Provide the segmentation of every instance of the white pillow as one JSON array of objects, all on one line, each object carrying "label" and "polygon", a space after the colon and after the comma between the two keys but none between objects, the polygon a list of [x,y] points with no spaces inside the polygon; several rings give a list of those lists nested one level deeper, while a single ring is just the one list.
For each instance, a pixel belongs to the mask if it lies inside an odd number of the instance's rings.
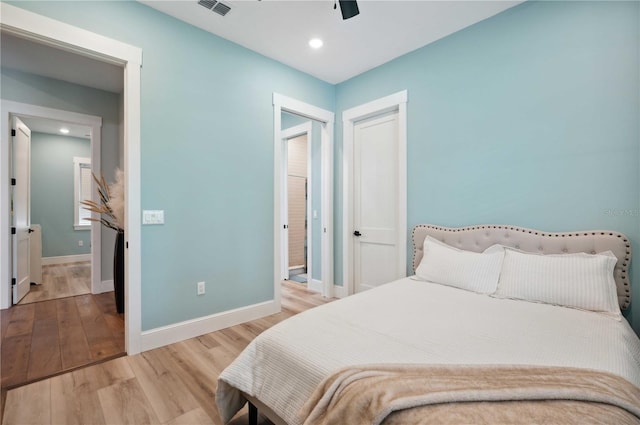
[{"label": "white pillow", "polygon": [[441,242],[427,235],[424,242],[424,248],[422,260],[416,270],[416,276],[420,279],[485,294],[491,294],[496,290],[504,254],[504,249],[493,253],[478,253],[457,249]]},{"label": "white pillow", "polygon": [[618,258],[610,251],[593,255],[584,253],[543,255],[521,252],[505,247],[505,254],[498,286],[495,297],[527,300],[592,311],[612,313],[619,316],[620,312],[613,272]]}]

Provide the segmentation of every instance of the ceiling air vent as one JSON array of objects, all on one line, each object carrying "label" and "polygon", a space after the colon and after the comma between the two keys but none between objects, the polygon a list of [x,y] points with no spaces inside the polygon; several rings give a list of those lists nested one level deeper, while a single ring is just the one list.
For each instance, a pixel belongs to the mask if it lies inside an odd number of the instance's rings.
[{"label": "ceiling air vent", "polygon": [[216,0],[198,0],[198,4],[208,9],[212,10],[222,16],[225,16],[231,9],[230,7]]},{"label": "ceiling air vent", "polygon": [[231,8],[228,6],[220,2],[218,2],[213,8],[212,10],[222,16],[224,16],[229,12]]},{"label": "ceiling air vent", "polygon": [[207,8],[207,9],[211,9],[217,2],[216,0],[201,0],[197,2],[200,5]]}]

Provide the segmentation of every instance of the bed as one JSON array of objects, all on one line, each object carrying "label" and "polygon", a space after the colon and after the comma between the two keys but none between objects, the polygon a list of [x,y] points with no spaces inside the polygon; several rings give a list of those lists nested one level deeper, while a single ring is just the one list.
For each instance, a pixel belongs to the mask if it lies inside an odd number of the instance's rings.
[{"label": "bed", "polygon": [[[257,409],[276,424],[526,423],[640,423],[640,341],[620,312],[632,302],[629,281],[631,244],[623,234],[609,231],[554,233],[503,225],[484,225],[460,228],[419,225],[413,229],[413,267],[417,274],[298,314],[276,325],[258,336],[219,377],[216,402],[224,424],[248,401],[250,421],[255,421]],[[562,278],[561,286],[553,278]],[[606,294],[599,297],[601,286]]]}]

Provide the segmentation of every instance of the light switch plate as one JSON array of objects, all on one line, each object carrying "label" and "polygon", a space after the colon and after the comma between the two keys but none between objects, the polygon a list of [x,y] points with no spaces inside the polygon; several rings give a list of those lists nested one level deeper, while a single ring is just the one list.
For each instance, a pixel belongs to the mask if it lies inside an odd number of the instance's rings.
[{"label": "light switch plate", "polygon": [[142,224],[164,224],[164,210],[143,210],[143,219]]}]

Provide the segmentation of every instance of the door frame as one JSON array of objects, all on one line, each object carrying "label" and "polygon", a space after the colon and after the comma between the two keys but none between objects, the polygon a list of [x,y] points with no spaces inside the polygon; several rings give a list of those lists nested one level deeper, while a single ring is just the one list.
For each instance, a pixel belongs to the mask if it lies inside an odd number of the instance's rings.
[{"label": "door frame", "polygon": [[407,89],[346,110],[342,112],[343,128],[343,283],[347,295],[354,294],[353,239],[353,216],[354,212],[353,195],[354,129],[356,122],[392,111],[398,111],[398,173],[399,204],[398,217],[398,275],[406,275],[407,247],[407,106],[408,96]]},{"label": "door frame", "polygon": [[[140,181],[140,83],[142,60],[142,49],[2,2],[0,6],[0,29],[16,36],[109,63],[123,67],[124,83],[123,99],[124,105],[124,162],[125,184],[125,226],[126,232],[125,269],[125,350],[130,355],[139,353],[141,348],[141,230]],[[7,148],[8,133],[4,131],[0,135],[0,204],[8,206],[9,196],[9,176]],[[9,239],[3,230],[0,242],[0,277],[4,283],[12,271],[9,262]],[[0,228],[8,229],[10,225],[8,208],[0,208]],[[0,291],[0,308],[8,308],[10,304],[9,291]],[[8,125],[5,120],[3,115],[3,125]]]},{"label": "door frame", "polygon": [[[91,128],[90,146],[91,168],[93,173],[100,176],[101,170],[101,133],[102,121],[101,117],[55,109],[5,100],[1,100],[2,120],[0,134],[6,134],[11,130],[4,127],[11,123],[13,116],[31,118],[41,118],[82,125]],[[91,293],[97,293],[104,292],[101,275],[101,224],[93,221],[90,226],[91,236]],[[11,170],[11,143],[7,143],[9,154],[9,170]],[[92,181],[91,193],[95,198],[96,190],[96,184]],[[0,292],[4,293],[6,289],[2,287]],[[1,286],[6,282],[2,280]]]},{"label": "door frame", "polygon": [[[289,140],[303,135],[307,135],[307,150],[306,154],[307,164],[307,188],[306,211],[307,227],[306,231],[307,245],[307,252],[306,256],[308,280],[307,281],[307,288],[321,293],[321,289],[313,287],[312,278],[312,272],[313,268],[312,259],[313,234],[312,207],[313,192],[312,183],[313,172],[312,161],[312,145],[313,141],[312,130],[312,122],[308,121],[302,124],[282,130],[282,145],[281,154],[283,159],[288,159],[287,149]],[[282,219],[281,223],[284,224],[288,222],[288,185],[287,181],[288,169],[288,162],[283,160],[282,163],[282,176],[281,209]],[[282,238],[282,276],[286,274],[288,280],[288,227],[286,230],[281,224]]]},{"label": "door frame", "polygon": [[322,295],[326,297],[333,297],[333,145],[334,113],[292,98],[273,92],[274,124],[274,134],[273,138],[274,150],[274,299],[279,309],[281,305],[281,278],[283,233],[281,229],[282,223],[282,154],[282,140],[281,115],[283,111],[321,122],[321,215],[322,219],[321,250]]}]

